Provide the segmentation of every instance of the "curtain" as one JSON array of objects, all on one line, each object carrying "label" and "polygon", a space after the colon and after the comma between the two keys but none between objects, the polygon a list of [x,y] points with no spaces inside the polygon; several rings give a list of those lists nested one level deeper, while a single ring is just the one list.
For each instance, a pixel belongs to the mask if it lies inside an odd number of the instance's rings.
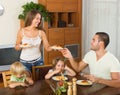
[{"label": "curtain", "polygon": [[120,0],[83,0],[83,22],[82,39],[82,44],[83,42],[82,49],[83,47],[82,52],[82,56],[84,56],[86,52],[88,52],[90,49],[90,43],[92,38],[96,32],[105,32],[109,34],[110,38],[110,43],[107,48],[107,50],[114,54],[119,60],[120,62],[120,49],[119,51],[120,45],[120,32],[119,34],[120,30]]}]

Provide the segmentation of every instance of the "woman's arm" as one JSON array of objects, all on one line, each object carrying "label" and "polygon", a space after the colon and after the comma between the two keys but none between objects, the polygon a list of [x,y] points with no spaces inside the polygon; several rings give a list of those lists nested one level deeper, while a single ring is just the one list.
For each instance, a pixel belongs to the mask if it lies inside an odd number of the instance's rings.
[{"label": "woman's arm", "polygon": [[20,45],[22,40],[22,30],[19,30],[17,36],[15,48],[16,50],[20,50],[21,49]]},{"label": "woman's arm", "polygon": [[65,68],[66,72],[67,70],[67,75],[71,76],[75,76],[76,75],[75,71],[74,71],[66,65]]},{"label": "woman's arm", "polygon": [[44,31],[41,31],[41,35],[43,42],[44,48],[45,46],[46,51],[51,51],[52,49],[49,43],[48,42],[46,35]]}]

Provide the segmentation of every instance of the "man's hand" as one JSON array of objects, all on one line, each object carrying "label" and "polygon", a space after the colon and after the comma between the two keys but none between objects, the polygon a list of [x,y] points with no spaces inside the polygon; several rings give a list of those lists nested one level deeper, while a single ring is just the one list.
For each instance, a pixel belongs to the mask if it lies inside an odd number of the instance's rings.
[{"label": "man's hand", "polygon": [[67,48],[63,48],[65,49],[60,50],[62,54],[65,58],[69,58],[67,59],[73,58],[71,53]]},{"label": "man's hand", "polygon": [[95,77],[94,75],[86,74],[82,76],[93,82],[98,82],[99,78]]}]

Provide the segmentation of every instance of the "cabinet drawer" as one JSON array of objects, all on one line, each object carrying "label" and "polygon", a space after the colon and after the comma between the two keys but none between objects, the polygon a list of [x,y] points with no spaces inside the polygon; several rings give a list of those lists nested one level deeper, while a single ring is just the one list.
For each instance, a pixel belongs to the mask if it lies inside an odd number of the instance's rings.
[{"label": "cabinet drawer", "polygon": [[49,32],[49,43],[52,45],[64,45],[64,30],[62,29],[50,29]]},{"label": "cabinet drawer", "polygon": [[47,10],[49,10],[51,12],[76,12],[77,10],[77,0],[47,0]]},{"label": "cabinet drawer", "polygon": [[65,0],[63,3],[63,10],[61,11],[66,12],[77,12],[77,6],[78,8],[77,4],[77,0]]},{"label": "cabinet drawer", "polygon": [[63,2],[65,0],[47,0],[47,2]]},{"label": "cabinet drawer", "polygon": [[51,12],[62,12],[62,2],[58,2],[53,0],[51,1],[47,1],[47,10]]},{"label": "cabinet drawer", "polygon": [[80,29],[77,29],[73,28],[75,29],[72,28],[70,29],[65,29],[65,44],[69,44],[74,43],[72,44],[76,43],[80,43],[80,38],[81,40],[80,35],[81,37],[80,33]]}]

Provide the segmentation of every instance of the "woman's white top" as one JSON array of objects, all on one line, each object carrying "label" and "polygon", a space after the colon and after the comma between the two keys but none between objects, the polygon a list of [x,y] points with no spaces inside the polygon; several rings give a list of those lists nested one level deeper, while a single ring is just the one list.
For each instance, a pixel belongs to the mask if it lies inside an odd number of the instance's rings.
[{"label": "woman's white top", "polygon": [[36,37],[32,38],[26,36],[23,30],[23,33],[22,44],[27,43],[31,45],[31,47],[26,48],[28,47],[22,49],[20,57],[20,59],[28,61],[30,61],[38,58],[41,57],[41,53],[40,48],[41,42],[42,40],[40,36],[41,35],[41,31],[39,31],[39,33]]}]

